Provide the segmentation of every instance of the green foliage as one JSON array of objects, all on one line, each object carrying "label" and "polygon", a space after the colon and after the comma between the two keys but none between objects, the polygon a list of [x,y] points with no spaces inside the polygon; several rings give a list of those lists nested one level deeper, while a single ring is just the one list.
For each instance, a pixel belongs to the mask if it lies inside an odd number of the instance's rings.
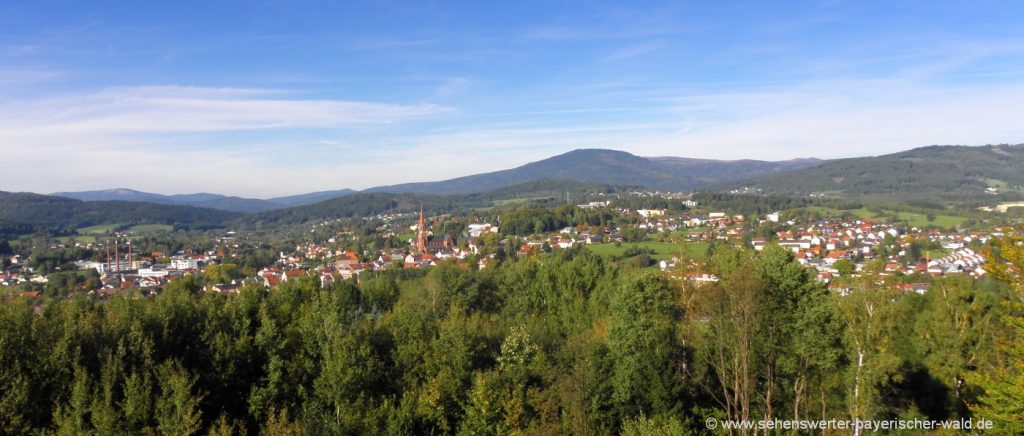
[{"label": "green foliage", "polygon": [[1010,234],[997,241],[995,249],[988,252],[989,258],[998,259],[986,265],[988,270],[994,277],[1008,285],[1009,293],[1002,301],[993,339],[996,352],[994,358],[986,361],[982,360],[981,370],[971,377],[982,391],[980,397],[970,405],[974,413],[996,421],[999,431],[1009,433],[1021,433],[1024,429],[1024,277],[1021,273],[1024,269],[1024,237],[1019,234]]},{"label": "green foliage", "polygon": [[698,379],[707,394],[724,405],[724,413],[731,419],[748,419],[753,416],[780,417],[821,416],[826,410],[807,410],[821,403],[811,401],[811,394],[826,395],[835,388],[831,376],[840,365],[840,331],[830,297],[822,286],[815,281],[808,270],[799,265],[788,250],[773,245],[766,248],[760,258],[754,258],[750,252],[727,249],[715,251],[711,267],[721,279],[717,284],[688,288],[686,299],[692,303],[687,335],[700,357],[708,362],[706,370]]},{"label": "green foliage", "polygon": [[200,412],[198,408],[201,397],[193,393],[195,378],[190,375],[188,371],[175,364],[168,362],[159,367],[157,373],[157,379],[160,392],[155,404],[155,412],[158,430],[165,434],[173,434],[186,435],[196,433],[201,427]]},{"label": "green foliage", "polygon": [[855,267],[852,261],[848,259],[840,259],[833,264],[833,266],[843,278],[850,277],[855,271]]},{"label": "green foliage", "polygon": [[612,379],[613,398],[628,416],[644,411],[655,413],[678,413],[676,400],[680,395],[683,384],[676,365],[681,357],[682,348],[678,342],[674,322],[679,315],[672,290],[655,272],[644,272],[628,277],[612,300],[612,324],[609,340],[610,355],[615,363]]},{"label": "green foliage", "polygon": [[694,430],[687,431],[683,424],[677,417],[668,415],[660,415],[654,418],[648,418],[642,414],[637,417],[624,422],[622,430],[622,436],[675,436],[698,433]]},{"label": "green foliage", "polygon": [[555,208],[526,207],[515,210],[502,215],[500,220],[502,233],[509,235],[526,235],[550,232],[567,227],[572,227],[583,224],[590,225],[603,225],[611,221],[611,214],[607,210],[599,209],[588,210],[572,206],[563,206]]},{"label": "green foliage", "polygon": [[208,283],[218,284],[221,283],[229,283],[233,280],[244,278],[243,277],[237,264],[233,263],[227,263],[219,264],[213,263],[208,265],[204,271],[207,277]]}]

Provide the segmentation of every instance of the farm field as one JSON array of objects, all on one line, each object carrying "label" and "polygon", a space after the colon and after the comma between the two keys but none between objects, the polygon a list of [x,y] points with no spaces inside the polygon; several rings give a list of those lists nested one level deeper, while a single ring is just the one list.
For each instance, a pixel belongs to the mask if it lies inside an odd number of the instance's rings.
[{"label": "farm field", "polygon": [[164,224],[142,224],[129,227],[127,230],[128,232],[140,234],[145,233],[168,232],[173,231],[173,226]]},{"label": "farm field", "polygon": [[[655,251],[651,258],[657,260],[666,260],[678,255],[680,251],[680,243],[669,242],[643,241],[645,242],[633,242],[623,243],[618,246],[612,243],[594,244],[586,245],[587,249],[598,255],[607,257],[616,256],[623,256],[628,249],[635,247],[650,249]],[[707,248],[707,243],[697,242],[687,242],[685,255],[691,258],[703,256]]]},{"label": "farm field", "polygon": [[77,229],[76,228],[76,232],[81,235],[98,234],[104,234],[109,232],[121,228],[127,224],[121,223],[116,224],[104,224],[85,227]]},{"label": "farm field", "polygon": [[94,243],[97,241],[97,237],[94,235],[80,235],[76,236],[63,236],[55,238],[62,243],[67,243],[73,240],[77,242],[84,243]]},{"label": "farm field", "polygon": [[815,211],[832,216],[838,216],[848,212],[860,219],[884,222],[888,221],[888,215],[896,214],[900,220],[905,221],[911,226],[922,228],[933,226],[944,228],[949,228],[958,226],[964,223],[967,219],[966,217],[940,214],[934,216],[933,222],[928,220],[927,214],[908,212],[884,210],[885,214],[879,215],[872,211],[866,208],[862,208],[847,210],[843,210],[814,206],[805,209]]}]

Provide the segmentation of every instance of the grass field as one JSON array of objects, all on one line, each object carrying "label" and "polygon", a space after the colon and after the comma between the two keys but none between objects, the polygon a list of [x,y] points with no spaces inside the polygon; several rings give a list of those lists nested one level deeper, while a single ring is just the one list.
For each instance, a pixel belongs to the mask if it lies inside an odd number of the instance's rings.
[{"label": "grass field", "polygon": [[127,229],[127,231],[139,234],[146,233],[169,232],[173,230],[173,226],[164,224],[142,224],[133,226]]},{"label": "grass field", "polygon": [[97,241],[97,237],[93,235],[79,235],[77,236],[67,236],[57,237],[56,239],[62,243],[68,243],[72,239],[78,242],[85,243],[94,243]]},{"label": "grass field", "polygon": [[517,198],[496,200],[492,202],[494,206],[501,206],[511,204],[515,204],[524,203],[537,200],[547,200],[553,198],[550,196],[542,196],[538,197],[533,197]]},{"label": "grass field", "polygon": [[121,228],[126,224],[120,223],[118,224],[105,224],[86,227],[80,228],[75,231],[81,235],[96,234],[104,234],[109,232]]},{"label": "grass field", "polygon": [[[140,234],[165,232],[169,232],[173,230],[173,226],[164,224],[146,224],[136,225],[125,228],[126,223],[117,223],[115,224],[104,224],[80,228],[75,231],[79,234],[74,238],[80,242],[95,242],[98,236],[102,236],[112,231],[123,229],[131,233]],[[69,237],[57,238],[65,241],[71,238]]]},{"label": "grass field", "polygon": [[691,234],[702,233],[708,233],[712,230],[708,227],[700,227],[694,228],[672,231],[669,235],[674,238],[684,238]]},{"label": "grass field", "polygon": [[903,212],[898,212],[899,219],[906,221],[912,226],[919,227],[938,226],[944,228],[956,227],[962,224],[967,218],[949,215],[934,215],[934,221],[928,221],[926,214]]},{"label": "grass field", "polygon": [[[680,243],[666,242],[644,241],[646,242],[622,243],[619,247],[612,243],[586,245],[586,247],[594,253],[603,256],[623,256],[626,251],[632,247],[639,247],[653,250],[654,254],[650,257],[656,260],[662,260],[669,259],[680,254]],[[686,245],[686,257],[694,258],[703,256],[707,248],[707,243],[700,243],[688,242]]]},{"label": "grass field", "polygon": [[[895,212],[901,221],[907,222],[910,226],[917,227],[922,227],[937,226],[943,228],[949,228],[959,226],[968,219],[964,217],[952,215],[934,215],[934,221],[928,221],[926,214],[907,212]],[[815,211],[832,216],[837,216],[841,215],[845,212],[849,212],[854,216],[862,220],[871,220],[885,222],[894,211],[884,210],[885,214],[880,216],[865,208],[846,210],[847,211],[815,206],[806,208],[806,209]]]},{"label": "grass field", "polygon": [[988,178],[984,180],[989,187],[1005,190],[1008,186],[1007,182],[1001,180]]}]

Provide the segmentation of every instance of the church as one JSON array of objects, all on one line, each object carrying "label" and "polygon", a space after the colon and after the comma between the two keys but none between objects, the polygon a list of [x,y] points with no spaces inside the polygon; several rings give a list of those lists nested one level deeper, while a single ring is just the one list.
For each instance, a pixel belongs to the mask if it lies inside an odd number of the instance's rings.
[{"label": "church", "polygon": [[422,253],[447,249],[454,246],[454,241],[448,234],[440,237],[434,236],[428,236],[428,232],[426,226],[424,213],[421,206],[419,219],[417,227],[416,250]]}]

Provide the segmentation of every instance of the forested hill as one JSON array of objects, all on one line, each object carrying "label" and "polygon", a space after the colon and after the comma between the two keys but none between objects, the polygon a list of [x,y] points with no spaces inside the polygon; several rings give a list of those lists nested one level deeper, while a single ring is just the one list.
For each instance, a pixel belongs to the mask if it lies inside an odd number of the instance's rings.
[{"label": "forested hill", "polygon": [[14,193],[0,191],[0,223],[4,223],[4,228],[37,229],[43,228],[56,231],[70,231],[74,229],[98,224],[119,223],[148,224],[168,224],[183,228],[197,228],[219,226],[237,218],[242,214],[212,209],[184,206],[122,201],[84,201],[54,196],[50,196],[28,193]]},{"label": "forested hill", "polygon": [[[1024,190],[1024,145],[991,145],[987,146],[930,146],[882,156],[843,159],[828,161],[820,165],[783,174],[760,177],[726,185],[723,189],[732,189],[744,187],[760,188],[762,193],[776,195],[799,195],[822,194],[833,197],[919,201],[950,202],[966,204],[1020,199]],[[986,188],[995,188],[995,193],[986,193]]]},{"label": "forested hill", "polygon": [[[252,213],[287,207],[296,204],[274,201],[274,199],[266,200],[206,193],[167,195],[145,192],[122,188],[101,190],[69,192],[58,192],[50,195],[88,201],[125,201],[175,205],[181,205],[222,210],[234,212]],[[292,197],[281,197],[287,201]],[[295,200],[302,202],[301,198]]]},{"label": "forested hill", "polygon": [[240,218],[237,222],[244,225],[270,226],[274,225],[295,224],[342,218],[350,218],[364,216],[371,216],[379,214],[409,212],[416,210],[422,205],[429,210],[435,210],[441,208],[446,201],[451,202],[451,198],[433,195],[415,194],[371,193],[357,193],[308,205],[248,215]]},{"label": "forested hill", "polygon": [[519,201],[548,201],[564,204],[567,194],[572,201],[589,194],[611,193],[635,188],[561,180],[541,179],[484,192],[462,195],[440,195],[412,193],[360,192],[314,204],[244,216],[237,221],[242,224],[258,225],[297,224],[324,220],[365,216],[388,213],[405,213],[417,211],[422,207],[426,212],[433,213],[451,212],[459,209],[489,207],[504,200]]},{"label": "forested hill", "polygon": [[274,203],[281,206],[275,208],[291,207],[311,204],[351,194],[358,191],[347,189],[343,189],[324,191],[320,191],[302,194],[270,198],[266,201]]},{"label": "forested hill", "polygon": [[624,186],[638,186],[650,189],[676,191],[703,188],[719,183],[747,177],[784,172],[819,164],[818,159],[803,159],[775,162],[749,160],[725,161],[661,157],[651,158],[636,156],[626,152],[602,149],[580,149],[511,169],[435,182],[412,183],[371,188],[364,192],[405,192],[439,194],[460,194],[482,192],[516,184],[545,178]]}]

